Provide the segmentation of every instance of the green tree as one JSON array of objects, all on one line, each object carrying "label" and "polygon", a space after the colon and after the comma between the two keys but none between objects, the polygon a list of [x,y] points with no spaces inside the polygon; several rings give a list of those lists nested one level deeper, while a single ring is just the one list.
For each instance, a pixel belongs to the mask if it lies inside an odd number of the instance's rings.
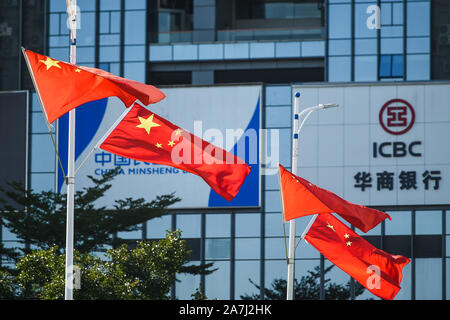
[{"label": "green tree", "polygon": [[[113,208],[97,207],[94,203],[104,196],[105,192],[111,188],[111,180],[120,173],[120,169],[116,168],[99,178],[89,177],[93,185],[75,193],[74,223],[75,221],[74,246],[80,252],[88,252],[100,249],[105,245],[117,245],[112,235],[118,232],[134,231],[138,229],[140,224],[152,218],[159,217],[167,212],[167,207],[181,200],[172,194],[159,196],[149,202],[142,198],[137,199],[129,198],[121,199],[114,202]],[[66,218],[66,194],[49,191],[35,192],[31,190],[27,190],[19,183],[8,183],[9,189],[0,189],[6,197],[0,199],[0,205],[3,205],[3,209],[0,213],[0,222],[20,239],[19,241],[31,247],[48,249],[56,245],[60,248],[65,248]],[[5,251],[3,254],[16,260],[18,252]],[[10,205],[11,201],[26,209],[17,211],[15,206]],[[29,252],[26,246],[21,254]]]},{"label": "green tree", "polygon": [[[176,274],[186,272],[193,273],[192,269],[186,265],[190,253],[185,240],[181,240],[181,232],[179,230],[172,232],[168,232],[165,239],[149,242],[138,242],[136,248],[131,249],[125,244],[107,251],[105,260],[88,253],[82,253],[75,251],[74,262],[80,271],[81,286],[80,290],[74,290],[74,299],[169,299],[170,286],[176,281]],[[62,299],[64,295],[64,279],[65,257],[56,245],[48,249],[34,251],[19,259],[17,266],[18,275],[16,279],[23,298],[46,299]],[[196,270],[206,274],[213,272],[211,268],[212,264],[208,264]]]},{"label": "green tree", "polygon": [[[300,277],[300,281],[294,280],[294,298],[297,300],[318,300],[320,297],[320,267],[316,266],[313,271],[308,271],[308,275]],[[325,279],[324,284],[325,299],[330,300],[347,300],[351,298],[350,281],[343,285],[330,282],[330,279]],[[274,279],[271,284],[271,288],[263,288],[265,300],[286,300],[287,282],[283,279]],[[245,300],[256,300],[260,299],[260,294],[245,294],[240,297]],[[355,282],[355,297],[361,295],[364,291],[364,287]],[[324,274],[326,274],[335,266],[330,266],[324,269]],[[248,280],[259,290],[262,288],[250,279]]]}]

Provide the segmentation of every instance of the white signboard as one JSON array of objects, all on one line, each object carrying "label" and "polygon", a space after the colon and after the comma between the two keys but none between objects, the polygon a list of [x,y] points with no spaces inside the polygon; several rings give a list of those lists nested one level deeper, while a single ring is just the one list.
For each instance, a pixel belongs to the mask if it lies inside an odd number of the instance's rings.
[{"label": "white signboard", "polygon": [[[260,207],[260,199],[259,135],[261,123],[261,85],[243,85],[236,86],[173,87],[160,89],[166,94],[166,98],[157,104],[149,105],[148,109],[193,134],[239,156],[235,150],[239,139],[246,139],[245,161],[251,166],[251,172],[246,179],[239,192],[232,201],[228,201],[217,194],[199,176],[171,167],[140,162],[125,158],[97,149],[88,159],[76,174],[76,188],[79,190],[92,184],[86,176],[90,175],[96,178],[117,166],[121,166],[121,172],[114,180],[105,197],[98,201],[98,205],[112,206],[114,200],[130,197],[136,198],[143,197],[149,202],[159,195],[173,193],[181,199],[173,208],[251,207]],[[118,118],[125,109],[121,101],[116,98],[110,98],[93,102],[77,108],[76,151],[76,168],[78,168],[98,141]],[[65,119],[61,119],[59,126],[59,151],[67,150],[65,143]],[[65,187],[60,173],[58,189]]]},{"label": "white signboard", "polygon": [[339,195],[348,201],[365,205],[411,205],[450,204],[450,84],[445,83],[381,84],[372,84],[330,85],[293,87],[293,92],[301,92],[300,110],[321,103],[339,103],[339,108],[324,109],[314,113],[307,121],[300,135],[299,162],[298,175]]}]

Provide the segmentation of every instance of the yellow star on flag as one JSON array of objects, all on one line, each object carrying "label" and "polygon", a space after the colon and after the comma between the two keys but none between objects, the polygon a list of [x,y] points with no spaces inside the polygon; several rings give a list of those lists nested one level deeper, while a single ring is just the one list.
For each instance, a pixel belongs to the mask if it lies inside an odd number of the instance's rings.
[{"label": "yellow star on flag", "polygon": [[81,69],[77,68],[76,70],[75,68],[75,72],[79,73],[80,71],[81,73]]},{"label": "yellow star on flag", "polygon": [[59,61],[51,59],[52,58],[47,57],[47,59],[45,60],[40,60],[40,62],[44,63],[46,66],[46,70],[48,70],[52,67],[57,67],[61,69],[61,66],[58,65]]},{"label": "yellow star on flag", "polygon": [[344,238],[348,239],[350,237],[348,233],[347,232],[344,236]]},{"label": "yellow star on flag", "polygon": [[175,144],[175,142],[173,141],[169,141],[168,144],[169,146],[173,147]]},{"label": "yellow star on flag", "polygon": [[140,124],[135,127],[142,128],[143,128],[146,130],[147,134],[151,134],[150,133],[151,128],[161,126],[153,121],[154,114],[152,114],[146,119],[142,117],[138,117],[140,122]]},{"label": "yellow star on flag", "polygon": [[155,144],[157,148],[162,148],[162,144],[161,143],[157,143]]},{"label": "yellow star on flag", "polygon": [[334,226],[330,224],[327,222],[327,227],[328,227],[335,232],[337,232],[334,230]]},{"label": "yellow star on flag", "polygon": [[178,128],[179,129],[177,129],[174,131],[176,135],[180,135],[182,130]]},{"label": "yellow star on flag", "polygon": [[348,246],[351,246],[352,242],[350,241],[346,242],[347,247]]}]

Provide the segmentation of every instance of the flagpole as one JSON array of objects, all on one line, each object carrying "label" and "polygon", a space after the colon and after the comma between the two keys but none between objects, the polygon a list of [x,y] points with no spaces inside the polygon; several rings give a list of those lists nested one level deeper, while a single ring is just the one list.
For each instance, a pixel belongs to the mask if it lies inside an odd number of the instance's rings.
[{"label": "flagpole", "polygon": [[[295,219],[291,219],[289,223],[289,236],[288,257],[287,261],[288,265],[287,282],[287,300],[293,300],[293,289],[295,274],[294,276],[295,266],[294,260],[295,258]],[[294,96],[293,113],[293,119],[292,152],[292,173],[297,176],[298,154],[298,140],[299,116],[300,92],[296,92]]]},{"label": "flagpole", "polygon": [[[75,177],[74,173],[75,165],[75,109],[69,110],[68,154],[68,167],[66,180],[67,190],[67,208],[66,231],[66,254],[65,277],[65,300],[73,300],[73,261],[74,239],[74,204],[75,182]],[[76,16],[77,0],[66,0],[67,6],[67,11],[69,16],[70,32],[70,63],[76,64]]]},{"label": "flagpole", "polygon": [[[295,175],[297,175],[298,163],[299,134],[307,119],[314,111],[334,107],[338,107],[338,105],[333,103],[331,104],[320,104],[316,106],[307,108],[299,112],[300,106],[300,92],[296,92],[294,96],[293,111],[293,120],[292,143],[292,167],[291,172]],[[295,219],[289,220],[289,248],[287,261],[288,265],[287,284],[287,300],[294,300],[295,258],[295,251],[296,247],[295,240]],[[302,240],[316,218],[315,214],[310,220],[308,226],[302,234],[300,240]],[[300,125],[299,120],[304,114],[306,114]]]}]

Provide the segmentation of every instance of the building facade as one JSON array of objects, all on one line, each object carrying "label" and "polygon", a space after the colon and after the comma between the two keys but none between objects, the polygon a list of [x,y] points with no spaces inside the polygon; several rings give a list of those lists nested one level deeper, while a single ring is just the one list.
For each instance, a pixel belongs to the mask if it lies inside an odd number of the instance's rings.
[{"label": "building facade", "polygon": [[[305,129],[305,139],[299,150],[318,150],[314,158],[300,152],[299,175],[346,198],[387,211],[393,217],[368,233],[367,238],[378,247],[394,254],[404,254],[412,259],[404,271],[403,287],[396,299],[448,299],[450,286],[450,194],[446,172],[450,155],[448,141],[436,149],[426,136],[450,136],[450,121],[446,80],[450,80],[450,4],[444,0],[313,0],[307,1],[243,0],[78,0],[80,21],[77,33],[77,64],[100,68],[117,75],[165,88],[175,85],[196,88],[261,82],[261,129],[276,130],[279,140],[279,162],[291,169],[292,107],[294,91],[302,92],[302,107],[337,101],[343,109],[357,103],[358,94],[374,94],[365,107],[329,116],[317,115]],[[287,268],[277,175],[261,175],[261,199],[259,207],[237,208],[174,209],[170,214],[142,225],[141,231],[117,236],[126,240],[162,238],[168,229],[180,229],[193,250],[192,263],[213,262],[218,270],[207,276],[180,276],[172,291],[173,298],[190,299],[196,288],[203,288],[208,298],[237,299],[246,294],[265,295],[252,284],[269,288],[274,279],[286,278]],[[24,70],[19,44],[63,61],[68,61],[69,34],[65,1],[56,0],[44,1],[37,11],[35,24],[42,27],[41,38],[32,37],[34,30],[26,27],[34,1],[9,1],[7,11],[16,14],[18,19],[2,19],[0,34],[2,48],[18,48],[1,53],[10,63],[1,65],[1,91],[30,90],[27,185],[34,190],[56,190],[58,177],[55,151],[36,95]],[[416,187],[425,192],[425,171],[429,172],[426,189],[432,191],[436,184],[436,176],[430,173],[440,170],[439,196],[414,201],[415,194],[403,201],[400,182],[395,180],[395,201],[389,197],[389,185],[377,185],[377,173],[387,171],[383,166],[395,166],[395,177],[408,168],[392,156],[379,163],[373,162],[375,154],[394,155],[393,145],[379,149],[383,142],[412,142],[422,138],[420,148],[412,146],[405,165],[421,165],[416,171]],[[390,138],[368,136],[369,143],[349,142],[352,135],[364,137],[364,125],[380,126],[375,109],[391,99],[402,97],[411,102],[416,113],[416,127],[424,136],[403,140],[384,132]],[[317,266],[324,270],[330,263],[303,241],[296,250],[296,278],[300,279]],[[371,190],[358,188],[357,174],[364,172],[372,174]],[[325,276],[337,283],[346,283],[350,278],[336,267]],[[425,108],[433,108],[430,96],[435,96],[442,118],[425,117]],[[2,229],[4,246],[20,245],[8,230]],[[335,145],[343,145],[337,156],[345,160],[336,162],[327,150]],[[297,230],[299,236],[308,222],[299,218]],[[347,186],[362,193],[362,198],[347,192]],[[387,97],[378,104],[369,104],[377,96]],[[370,161],[358,163],[362,154],[368,155]],[[359,299],[375,297],[366,291]],[[347,148],[351,143],[368,149]],[[422,88],[404,89],[414,83]],[[351,166],[359,169],[344,175]],[[19,75],[12,82],[9,74]],[[397,154],[404,149],[397,143]],[[348,181],[339,186],[335,181]],[[415,158],[414,153],[423,155]]]}]

